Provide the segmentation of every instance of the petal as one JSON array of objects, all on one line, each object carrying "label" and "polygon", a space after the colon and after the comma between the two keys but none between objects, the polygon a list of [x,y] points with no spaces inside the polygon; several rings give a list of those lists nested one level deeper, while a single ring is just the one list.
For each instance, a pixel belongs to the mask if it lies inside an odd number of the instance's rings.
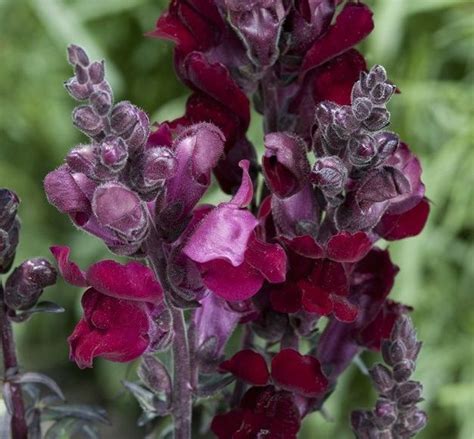
[{"label": "petal", "polygon": [[356,320],[358,313],[358,307],[347,300],[347,298],[335,295],[334,294],[331,298],[333,302],[333,312],[336,319],[342,322],[346,323],[350,323]]},{"label": "petal", "polygon": [[230,372],[238,378],[243,380],[253,385],[263,386],[267,384],[269,377],[269,373],[265,358],[260,354],[248,348],[237,353],[230,359],[220,364],[219,368],[223,371]]},{"label": "petal", "polygon": [[250,105],[247,97],[233,79],[228,70],[222,63],[210,63],[205,57],[204,53],[194,52],[186,57],[185,64],[186,74],[187,78],[195,88],[210,96],[227,107],[232,112],[238,115],[246,131],[249,124],[250,118]]},{"label": "petal", "polygon": [[80,320],[73,333],[68,339],[70,347],[70,357],[72,361],[75,361],[80,368],[92,367],[92,362],[95,357],[100,356],[111,361],[118,362],[127,362],[139,357],[148,347],[149,341],[147,337],[129,328],[118,328],[107,331],[99,331],[90,326],[84,319]]},{"label": "petal", "polygon": [[316,313],[325,316],[330,314],[333,310],[333,302],[330,294],[326,290],[321,288],[316,284],[311,283],[306,280],[300,280],[298,283],[298,287],[301,291],[302,297],[302,303],[305,310],[311,313]]},{"label": "petal", "polygon": [[330,259],[323,259],[321,260],[315,260],[312,271],[309,278],[314,285],[326,291],[330,294],[340,295],[344,296],[348,294],[348,279],[344,267],[341,263],[329,260]]},{"label": "petal", "polygon": [[243,262],[249,239],[254,229],[258,224],[257,220],[249,211],[236,208],[233,204],[223,203],[207,215],[199,225],[184,247],[183,252],[190,258],[196,262],[205,263],[213,260],[222,259],[226,260],[235,267],[240,266]]},{"label": "petal", "polygon": [[130,262],[124,265],[111,260],[104,260],[90,266],[86,274],[89,285],[102,293],[115,298],[132,300],[136,301],[159,302],[163,299],[163,291],[161,286],[151,269],[138,262]]},{"label": "petal", "polygon": [[53,246],[49,248],[51,252],[57,261],[59,270],[61,275],[65,280],[67,282],[75,286],[84,287],[88,286],[86,279],[85,274],[77,265],[69,260],[70,248],[66,246]]},{"label": "petal", "polygon": [[328,258],[340,262],[356,262],[365,257],[372,247],[372,243],[367,234],[363,232],[359,232],[352,234],[349,232],[340,232],[334,236],[328,241],[327,250]]},{"label": "petal", "polygon": [[322,258],[324,255],[324,250],[316,241],[311,235],[304,235],[291,238],[283,237],[278,238],[288,247],[296,253],[307,258],[316,259]]},{"label": "petal", "polygon": [[428,201],[425,197],[418,205],[404,213],[398,215],[386,213],[381,219],[375,230],[383,238],[390,241],[402,239],[418,235],[423,229],[427,221],[430,210],[430,206]]},{"label": "petal", "polygon": [[285,279],[287,268],[287,261],[286,254],[282,247],[277,244],[272,244],[266,243],[256,238],[254,233],[250,239],[247,250],[245,254],[245,261],[261,273],[270,283],[279,283],[284,281]]},{"label": "petal", "polygon": [[253,296],[259,291],[263,284],[264,278],[258,271],[245,262],[239,266],[235,267],[228,262],[221,259],[217,259],[212,261],[201,264],[202,275],[205,285],[214,293],[229,301],[240,301],[245,300]]},{"label": "petal", "polygon": [[273,310],[282,313],[293,313],[297,312],[301,310],[302,302],[302,295],[301,290],[295,283],[291,282],[286,282],[283,284],[269,287],[270,293],[270,300]]},{"label": "petal", "polygon": [[236,409],[224,414],[214,416],[211,424],[211,428],[212,432],[216,435],[218,439],[226,439],[233,438],[233,434],[240,429],[244,416],[244,411],[240,409]]},{"label": "petal", "polygon": [[302,71],[305,72],[329,60],[346,51],[364,39],[372,30],[374,26],[372,18],[372,12],[366,5],[352,2],[347,4],[337,17],[335,22],[323,36],[317,40],[307,52],[303,61]]},{"label": "petal", "polygon": [[319,396],[325,392],[328,386],[328,382],[321,369],[320,363],[315,357],[308,355],[303,356],[293,349],[284,349],[273,358],[271,366],[271,374],[274,381],[277,385],[283,389],[301,394],[308,397],[314,397]]},{"label": "petal", "polygon": [[241,184],[238,190],[232,198],[230,202],[238,207],[243,208],[247,207],[251,203],[253,196],[253,184],[251,178],[249,174],[249,170],[250,162],[247,160],[242,160],[239,162],[239,166],[243,171]]}]

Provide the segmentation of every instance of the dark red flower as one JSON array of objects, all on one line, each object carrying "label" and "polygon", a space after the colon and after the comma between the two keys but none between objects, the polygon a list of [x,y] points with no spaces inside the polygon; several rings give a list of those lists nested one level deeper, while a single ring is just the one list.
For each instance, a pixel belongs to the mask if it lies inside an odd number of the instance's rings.
[{"label": "dark red flower", "polygon": [[252,350],[247,349],[238,352],[230,359],[221,363],[219,367],[222,371],[226,371],[231,373],[238,378],[254,385],[267,385],[270,376],[266,362],[263,356]]}]

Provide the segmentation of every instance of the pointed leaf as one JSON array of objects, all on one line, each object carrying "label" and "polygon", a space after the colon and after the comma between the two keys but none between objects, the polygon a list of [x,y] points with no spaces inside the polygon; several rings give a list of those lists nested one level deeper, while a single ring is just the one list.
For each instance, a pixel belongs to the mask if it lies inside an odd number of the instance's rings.
[{"label": "pointed leaf", "polygon": [[47,376],[43,374],[31,372],[28,372],[23,374],[17,375],[11,378],[10,381],[14,383],[24,384],[25,383],[34,383],[43,384],[56,394],[60,399],[65,400],[65,397],[62,391],[58,385],[54,380]]},{"label": "pointed leaf", "polygon": [[147,387],[151,390],[158,393],[162,392],[168,395],[171,393],[171,379],[165,366],[155,357],[150,355],[143,356],[143,358],[137,373],[140,378]]}]

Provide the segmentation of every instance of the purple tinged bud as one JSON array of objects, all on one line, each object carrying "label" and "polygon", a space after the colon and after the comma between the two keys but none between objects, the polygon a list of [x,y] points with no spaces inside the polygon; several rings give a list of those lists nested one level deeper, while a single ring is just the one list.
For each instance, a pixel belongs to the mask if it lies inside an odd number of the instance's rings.
[{"label": "purple tinged bud", "polygon": [[75,76],[79,84],[86,84],[89,80],[87,69],[83,67],[79,64],[78,63],[75,67]]},{"label": "purple tinged bud", "polygon": [[389,369],[385,366],[381,364],[378,364],[368,371],[373,381],[375,386],[379,392],[379,393],[384,394],[390,391],[393,387],[395,383],[392,377],[392,374]]},{"label": "purple tinged bud", "polygon": [[397,418],[398,411],[396,406],[393,402],[386,399],[379,399],[376,404],[374,412],[375,417],[374,420],[375,423],[380,430],[384,430],[388,428],[396,422]]},{"label": "purple tinged bud", "polygon": [[105,74],[105,70],[104,61],[95,61],[89,66],[88,71],[89,76],[90,80],[93,84],[99,84],[104,80]]},{"label": "purple tinged bud", "polygon": [[8,230],[11,226],[16,218],[17,212],[20,202],[19,198],[14,192],[4,188],[0,188],[0,229]]},{"label": "purple tinged bud", "polygon": [[45,287],[55,284],[57,276],[56,269],[46,260],[42,258],[34,258],[23,262],[20,266],[15,269],[6,282],[4,294],[6,304],[12,309],[23,310],[28,309],[35,305],[42,292]]},{"label": "purple tinged bud", "polygon": [[135,107],[138,121],[128,132],[122,134],[122,137],[125,139],[128,146],[131,151],[136,152],[140,151],[145,144],[148,138],[149,132],[149,119],[145,112],[142,111]]},{"label": "purple tinged bud", "polygon": [[0,274],[7,273],[10,269],[13,263],[15,257],[16,249],[18,245],[19,241],[20,223],[16,217],[13,223],[8,230],[0,229]]},{"label": "purple tinged bud", "polygon": [[360,97],[355,99],[352,103],[352,111],[354,116],[357,120],[362,121],[366,120],[371,114],[373,107],[371,100],[365,97]]},{"label": "purple tinged bud", "polygon": [[113,182],[104,184],[96,188],[93,198],[92,205],[93,212],[101,225],[117,233],[118,237],[124,239],[128,242],[140,242],[145,238],[148,230],[148,223],[144,204],[136,194],[122,184]]},{"label": "purple tinged bud", "polygon": [[383,161],[389,157],[394,154],[398,147],[399,143],[399,137],[395,133],[389,132],[383,132],[375,134],[374,138],[377,143],[378,147],[378,152],[377,157],[379,161]]},{"label": "purple tinged bud", "polygon": [[328,157],[323,157],[317,160],[313,167],[311,174],[311,181],[322,190],[324,194],[330,197],[334,197],[343,191],[347,178],[347,169],[341,159],[336,156],[330,156]]},{"label": "purple tinged bud", "polygon": [[400,362],[396,364],[393,368],[393,373],[394,379],[398,382],[404,382],[408,380],[413,373],[415,369],[415,363],[408,359]]},{"label": "purple tinged bud", "polygon": [[364,134],[359,136],[351,138],[348,143],[349,153],[349,160],[351,164],[358,167],[360,166],[364,166],[371,162],[377,153],[377,145],[375,139],[368,135]]},{"label": "purple tinged bud", "polygon": [[66,162],[72,171],[82,173],[88,176],[93,175],[97,162],[97,158],[94,151],[94,147],[91,145],[79,145],[79,146],[71,150],[66,157]]},{"label": "purple tinged bud", "polygon": [[161,181],[169,179],[175,176],[178,164],[174,154],[168,147],[155,147],[157,148],[152,148],[145,151],[143,159],[143,175],[145,186],[152,186]]},{"label": "purple tinged bud", "polygon": [[367,74],[366,81],[367,86],[371,89],[377,84],[379,83],[383,83],[388,80],[387,79],[387,75],[386,71],[384,67],[380,65],[374,65]]},{"label": "purple tinged bud", "polygon": [[376,437],[378,439],[395,439],[395,437],[390,430],[385,430],[378,432],[378,433]]},{"label": "purple tinged bud", "polygon": [[265,151],[263,159],[263,170],[266,181],[271,191],[281,198],[285,198],[293,195],[300,190],[306,182],[310,171],[310,165],[306,154],[307,146],[303,140],[293,135],[286,133],[270,133],[265,136]]},{"label": "purple tinged bud", "polygon": [[396,340],[392,342],[389,351],[389,358],[391,362],[391,363],[388,364],[394,365],[404,360],[405,357],[407,352],[404,343],[400,340]]},{"label": "purple tinged bud", "polygon": [[419,382],[413,381],[409,381],[399,385],[395,390],[395,397],[398,401],[397,400],[399,408],[407,408],[414,405],[420,401],[421,401],[422,392],[423,388]]},{"label": "purple tinged bud", "polygon": [[111,127],[114,133],[118,135],[122,135],[128,131],[132,130],[135,125],[138,121],[137,108],[128,101],[122,101],[114,106],[111,113],[110,117]]},{"label": "purple tinged bud", "polygon": [[93,93],[90,97],[90,103],[98,115],[103,116],[109,113],[112,105],[112,98],[110,94],[106,92],[98,90]]},{"label": "purple tinged bud", "polygon": [[124,142],[121,138],[112,137],[104,140],[99,146],[98,153],[99,151],[99,159],[101,164],[114,173],[118,172],[123,169],[127,161],[128,157],[127,147]]},{"label": "purple tinged bud", "polygon": [[317,105],[315,113],[315,117],[319,125],[320,126],[324,126],[332,124],[334,117],[334,113],[337,108],[336,104],[330,101],[323,101]]},{"label": "purple tinged bud", "polygon": [[84,106],[80,106],[75,108],[72,115],[74,125],[83,132],[87,135],[92,137],[96,136],[101,132],[104,127],[102,119],[99,115],[95,113],[92,107],[86,105]]},{"label": "purple tinged bud", "polygon": [[[354,132],[360,128],[360,123],[354,115],[350,106],[341,106],[335,111],[333,124],[334,124],[336,129],[340,128],[336,131],[340,132],[340,136],[343,137],[347,136],[349,134]],[[344,132],[345,136],[343,134]]]},{"label": "purple tinged bud", "polygon": [[74,66],[78,64],[86,68],[89,64],[89,59],[85,51],[80,47],[76,45],[71,45],[67,47],[68,56],[68,60],[70,64]]},{"label": "purple tinged bud", "polygon": [[394,85],[385,83],[378,83],[370,92],[370,98],[373,103],[377,105],[382,105],[388,102],[395,91],[396,87]]},{"label": "purple tinged bud", "polygon": [[374,108],[369,118],[364,121],[366,128],[372,131],[378,131],[382,129],[387,126],[390,122],[390,115],[389,111],[383,108]]},{"label": "purple tinged bud", "polygon": [[425,427],[427,423],[427,414],[421,410],[416,409],[408,413],[404,420],[406,429],[413,435],[414,435]]},{"label": "purple tinged bud", "polygon": [[81,84],[78,82],[76,77],[74,77],[69,79],[69,80],[65,82],[65,87],[70,95],[75,99],[81,101],[89,99],[90,96],[93,91],[93,87],[89,83]]}]

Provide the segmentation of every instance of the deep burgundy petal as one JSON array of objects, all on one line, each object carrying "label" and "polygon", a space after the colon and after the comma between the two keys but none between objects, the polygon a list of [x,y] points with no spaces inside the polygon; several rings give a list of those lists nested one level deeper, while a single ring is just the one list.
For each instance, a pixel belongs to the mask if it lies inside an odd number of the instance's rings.
[{"label": "deep burgundy petal", "polygon": [[340,262],[356,262],[365,257],[370,250],[372,243],[367,234],[363,232],[359,232],[352,234],[349,232],[340,232],[334,236],[328,241],[327,248],[327,254],[330,259]]},{"label": "deep burgundy petal", "polygon": [[253,296],[259,291],[263,284],[264,279],[261,273],[245,262],[236,267],[224,260],[219,259],[214,260],[201,264],[201,271],[204,283],[214,293],[229,301],[238,301],[245,300]]},{"label": "deep burgundy petal", "polygon": [[233,434],[240,429],[244,416],[244,411],[240,409],[236,409],[224,414],[216,415],[213,419],[211,424],[211,428],[212,432],[216,435],[218,439],[228,439],[233,438]]},{"label": "deep burgundy petal", "polygon": [[312,313],[316,313],[320,315],[329,315],[333,310],[333,302],[331,296],[328,291],[320,287],[315,283],[304,280],[300,280],[297,285],[301,291],[302,297],[302,303],[305,310]]},{"label": "deep burgundy petal", "polygon": [[106,332],[97,330],[91,326],[82,318],[76,327],[73,333],[68,339],[70,347],[70,356],[71,360],[75,361],[80,368],[92,367],[93,358],[100,356],[111,361],[120,362],[128,362],[140,356],[147,348],[149,344],[148,337],[131,328],[115,328]]},{"label": "deep burgundy petal", "polygon": [[250,162],[247,160],[243,160],[239,162],[239,167],[243,170],[242,177],[240,186],[238,190],[232,198],[230,202],[238,207],[243,208],[247,207],[251,202],[253,198],[253,185],[252,180],[249,174],[249,170]]},{"label": "deep burgundy petal", "polygon": [[292,250],[300,255],[308,258],[317,259],[324,257],[324,250],[316,241],[312,236],[308,235],[303,235],[291,238],[283,237],[278,238],[286,245]]},{"label": "deep burgundy petal", "polygon": [[356,320],[358,313],[358,307],[350,302],[347,298],[335,295],[331,296],[333,303],[333,312],[336,319],[342,322],[346,323],[350,323]]},{"label": "deep burgundy petal", "polygon": [[372,12],[365,4],[349,2],[337,17],[335,22],[324,36],[318,39],[308,51],[305,56],[302,67],[302,71],[305,72],[313,68],[346,51],[364,39],[372,30],[374,26],[372,18]]},{"label": "deep burgundy petal", "polygon": [[314,357],[307,355],[303,356],[293,349],[284,349],[273,358],[271,366],[271,374],[275,383],[283,389],[310,397],[315,397],[320,395],[327,390],[328,382],[321,369],[319,361]]},{"label": "deep burgundy petal", "polygon": [[270,300],[273,310],[283,313],[294,313],[301,310],[302,302],[302,293],[300,288],[294,282],[286,282],[283,284],[269,287],[270,295]]},{"label": "deep burgundy petal", "polygon": [[331,294],[346,296],[348,292],[348,282],[344,267],[341,263],[329,260],[328,258],[314,261],[313,269],[309,277],[313,284],[326,291]]},{"label": "deep burgundy petal", "polygon": [[70,248],[66,246],[51,246],[50,250],[57,262],[60,273],[65,280],[69,283],[76,286],[83,287],[89,286],[86,280],[85,274],[74,262],[69,261]]},{"label": "deep burgundy petal", "polygon": [[272,244],[266,243],[260,240],[253,234],[250,239],[247,250],[245,254],[245,261],[257,270],[271,283],[279,283],[284,281],[287,269],[287,260],[285,252],[282,247],[277,244]]},{"label": "deep burgundy petal", "polygon": [[260,354],[250,349],[246,349],[238,352],[230,359],[220,364],[220,369],[231,373],[237,377],[251,384],[261,386],[267,384],[269,377],[269,371],[264,357]]},{"label": "deep burgundy petal", "polygon": [[400,214],[392,214],[386,213],[381,219],[375,230],[383,238],[390,241],[402,239],[418,235],[423,229],[427,221],[430,210],[430,205],[427,199],[425,197],[418,205],[404,213]]},{"label": "deep burgundy petal", "polygon": [[104,260],[90,266],[86,273],[88,284],[102,293],[112,297],[137,301],[160,302],[163,297],[163,292],[162,288],[151,269],[138,262],[130,262],[124,265],[111,260]]}]

